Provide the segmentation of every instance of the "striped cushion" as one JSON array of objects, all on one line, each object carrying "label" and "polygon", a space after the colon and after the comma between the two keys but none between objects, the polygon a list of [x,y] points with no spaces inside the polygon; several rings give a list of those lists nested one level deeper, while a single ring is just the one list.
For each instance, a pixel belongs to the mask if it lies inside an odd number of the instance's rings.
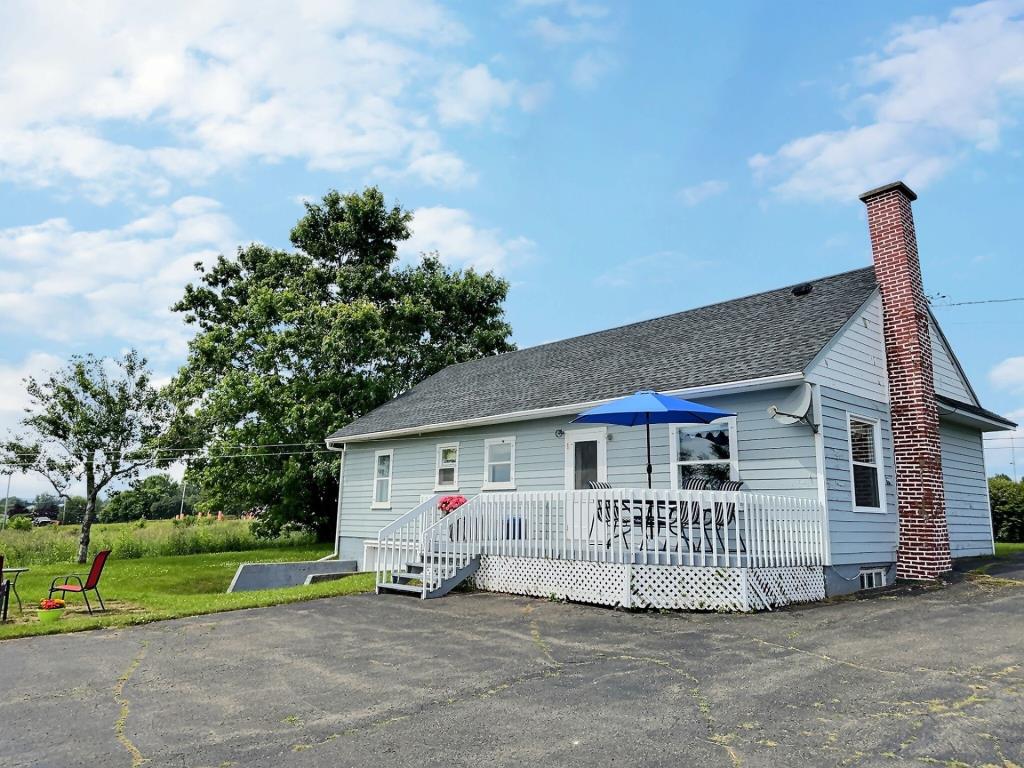
[{"label": "striped cushion", "polygon": [[612,486],[609,483],[601,481],[589,481],[590,489],[611,489]]},{"label": "striped cushion", "polygon": [[743,485],[743,481],[733,481],[725,481],[721,483],[720,491],[728,492],[736,492],[741,490]]}]

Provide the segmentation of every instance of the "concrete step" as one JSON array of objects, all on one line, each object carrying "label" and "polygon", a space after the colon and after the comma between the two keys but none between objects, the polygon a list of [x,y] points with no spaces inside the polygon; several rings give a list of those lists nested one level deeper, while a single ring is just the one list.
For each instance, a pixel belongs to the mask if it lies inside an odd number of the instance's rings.
[{"label": "concrete step", "polygon": [[377,586],[378,590],[400,593],[413,594],[418,596],[422,595],[423,590],[421,586],[417,586],[391,582],[393,583],[379,583]]}]

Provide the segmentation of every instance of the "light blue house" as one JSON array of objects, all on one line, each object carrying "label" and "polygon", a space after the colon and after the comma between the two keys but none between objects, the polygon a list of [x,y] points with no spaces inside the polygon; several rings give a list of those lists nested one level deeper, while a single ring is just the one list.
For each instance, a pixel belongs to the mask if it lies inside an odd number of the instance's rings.
[{"label": "light blue house", "polygon": [[[987,554],[994,550],[981,434],[1014,425],[983,408],[917,286],[923,316],[886,297],[903,295],[916,263],[916,247],[903,275],[879,269],[878,236],[872,231],[877,263],[870,267],[609,330],[452,366],[329,436],[328,446],[342,452],[337,539],[339,556],[379,573],[380,587],[432,597],[471,575],[481,588],[618,605],[749,610],[889,584],[903,560],[914,577],[913,525],[923,514],[912,493],[918,477],[937,470],[942,489],[947,558]],[[571,424],[572,418],[589,407],[643,389],[655,389],[737,414],[710,425],[659,425],[652,428],[654,491],[647,491],[644,429]],[[934,438],[941,466],[914,453],[929,424],[907,412],[908,398],[937,416]],[[894,381],[892,358],[913,353],[915,343],[926,349],[928,358]],[[912,199],[903,185],[889,185],[865,200],[872,203]],[[469,502],[447,516],[437,509],[445,496],[464,496]],[[742,482],[741,490],[714,490],[722,479]],[[904,320],[920,330],[907,343]]]}]

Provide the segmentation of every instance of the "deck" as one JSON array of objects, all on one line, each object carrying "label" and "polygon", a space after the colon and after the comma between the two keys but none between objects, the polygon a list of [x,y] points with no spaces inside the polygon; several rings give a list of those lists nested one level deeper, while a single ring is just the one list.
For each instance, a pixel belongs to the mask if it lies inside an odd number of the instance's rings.
[{"label": "deck", "polygon": [[443,594],[462,578],[471,577],[479,589],[626,607],[747,611],[824,598],[825,518],[817,500],[740,492],[611,489],[588,491],[507,492],[481,494],[447,515],[438,510],[439,495],[426,501],[379,532],[375,567],[380,588],[395,584],[397,574],[423,598]]}]

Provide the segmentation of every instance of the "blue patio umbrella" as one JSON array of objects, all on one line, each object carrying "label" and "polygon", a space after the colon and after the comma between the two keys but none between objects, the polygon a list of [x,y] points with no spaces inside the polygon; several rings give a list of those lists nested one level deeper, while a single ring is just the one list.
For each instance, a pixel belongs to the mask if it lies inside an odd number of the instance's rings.
[{"label": "blue patio umbrella", "polygon": [[572,423],[598,423],[631,426],[642,424],[646,425],[648,487],[652,488],[652,475],[650,429],[650,424],[685,423],[698,423],[707,424],[719,418],[736,415],[726,411],[652,391],[638,391],[636,393],[590,409],[575,418]]}]

